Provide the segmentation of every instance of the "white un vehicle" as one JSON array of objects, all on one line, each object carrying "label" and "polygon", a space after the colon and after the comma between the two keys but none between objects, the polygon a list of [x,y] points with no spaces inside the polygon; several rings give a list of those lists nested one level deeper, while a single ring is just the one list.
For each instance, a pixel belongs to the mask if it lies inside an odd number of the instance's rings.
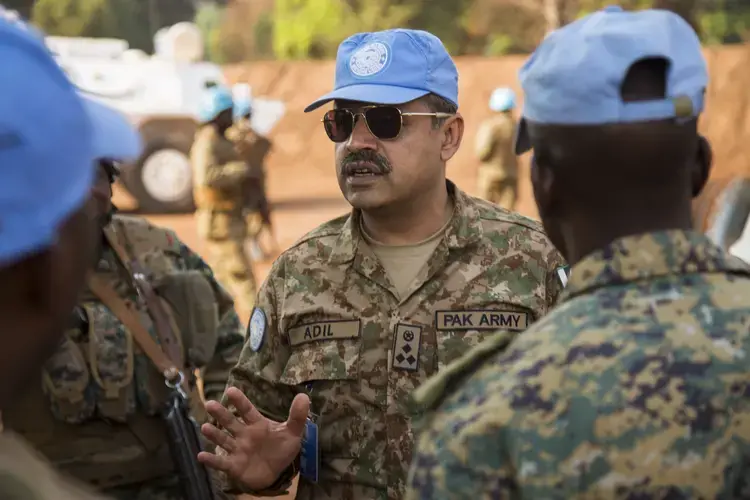
[{"label": "white un vehicle", "polygon": [[[181,23],[161,30],[155,36],[155,54],[149,56],[142,51],[130,48],[125,40],[46,36],[47,44],[71,79],[81,90],[126,114],[139,129],[144,141],[144,152],[136,162],[123,166],[121,180],[125,188],[137,201],[141,210],[154,213],[184,212],[194,210],[192,191],[192,171],[188,156],[197,126],[198,108],[202,92],[213,84],[226,84],[222,69],[213,63],[203,61],[203,39],[197,27],[191,23]],[[253,126],[260,134],[267,134],[285,113],[285,105],[281,102],[255,97],[253,101]],[[244,95],[249,91],[248,85],[237,85],[238,90]]]}]

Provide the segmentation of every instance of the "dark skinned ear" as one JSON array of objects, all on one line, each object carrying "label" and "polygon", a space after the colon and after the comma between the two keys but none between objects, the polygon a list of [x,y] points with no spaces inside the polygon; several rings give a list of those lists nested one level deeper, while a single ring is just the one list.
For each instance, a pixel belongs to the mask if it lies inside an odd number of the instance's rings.
[{"label": "dark skinned ear", "polygon": [[707,139],[699,135],[695,163],[692,174],[692,194],[694,198],[698,196],[705,186],[709,178],[712,165],[713,157],[712,149]]}]

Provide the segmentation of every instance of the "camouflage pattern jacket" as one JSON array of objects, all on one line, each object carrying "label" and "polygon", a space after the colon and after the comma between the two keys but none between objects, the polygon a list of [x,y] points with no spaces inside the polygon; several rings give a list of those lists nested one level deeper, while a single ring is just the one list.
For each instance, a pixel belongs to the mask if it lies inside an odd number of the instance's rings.
[{"label": "camouflage pattern jacket", "polygon": [[[20,434],[62,471],[101,488],[118,487],[164,477],[174,473],[163,423],[159,415],[167,394],[163,377],[137,345],[131,333],[113,313],[87,290],[80,303],[81,321],[67,331],[56,353],[48,360],[38,380],[30,384],[24,398],[16,406],[3,410],[4,427]],[[214,279],[211,271],[201,258],[179,241],[173,232],[153,226],[143,219],[116,216],[105,232],[108,241],[116,241],[137,261],[164,304],[189,366],[201,370],[205,396],[214,400],[221,397],[231,368],[237,361],[245,338],[230,296]],[[129,273],[110,245],[106,245],[96,271],[119,291],[121,297],[134,306],[142,323],[158,342],[153,322],[146,306],[138,298]],[[194,390],[192,401],[197,417],[205,419],[199,394]],[[202,295],[195,290],[209,291]]]},{"label": "camouflage pattern jacket", "polygon": [[563,288],[556,272],[563,260],[536,222],[465,194],[449,183],[448,189],[455,202],[455,213],[439,246],[401,300],[377,258],[358,232],[360,212],[334,219],[309,233],[277,259],[260,291],[246,344],[237,367],[233,370],[229,384],[239,387],[264,414],[280,422],[287,417],[292,398],[301,391],[309,393],[320,431],[321,475],[317,485],[301,479],[297,498],[348,500],[401,499],[413,445],[408,396],[416,387],[501,326],[519,332],[548,312]]},{"label": "camouflage pattern jacket", "polygon": [[414,396],[435,411],[424,419],[410,476],[406,499],[526,498],[563,499],[719,499],[750,498],[750,378],[747,355],[750,350],[750,268],[697,233],[673,231],[623,238],[574,265],[559,307],[514,340],[503,331],[458,361],[448,371],[427,382]]}]

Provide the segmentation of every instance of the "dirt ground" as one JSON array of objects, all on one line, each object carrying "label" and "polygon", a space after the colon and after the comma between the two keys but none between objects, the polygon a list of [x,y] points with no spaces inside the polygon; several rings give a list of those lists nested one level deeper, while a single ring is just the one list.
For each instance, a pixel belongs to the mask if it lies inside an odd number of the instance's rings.
[{"label": "dirt ground", "polygon": [[[302,235],[319,224],[348,210],[348,206],[340,193],[335,179],[333,161],[333,147],[326,137],[320,123],[321,111],[305,114],[301,110],[313,99],[329,91],[333,83],[333,62],[299,62],[295,63],[261,63],[226,68],[229,82],[245,81],[253,86],[253,94],[284,100],[289,110],[270,135],[275,145],[267,164],[269,196],[274,206],[273,219],[280,247],[286,248]],[[750,150],[746,145],[750,132],[750,47],[746,46],[706,50],[712,84],[707,93],[707,112],[701,122],[701,129],[713,143],[715,165],[713,180],[714,184],[733,175],[750,173]],[[492,90],[498,85],[508,85],[518,90],[516,74],[523,60],[520,56],[500,59],[462,58],[457,60],[460,77],[460,111],[466,119],[464,142],[458,154],[448,165],[448,176],[467,192],[475,193],[475,177],[478,164],[473,155],[474,133],[480,121],[488,115],[487,101]],[[168,216],[153,215],[147,217],[157,224],[173,228],[184,241],[201,254],[205,249],[197,237],[192,215]],[[528,154],[522,164],[520,193],[518,211],[536,217],[528,178]],[[118,190],[115,201],[121,208],[132,209],[136,206],[127,195]],[[254,269],[259,282],[264,279],[271,265],[269,261],[255,264]]]}]

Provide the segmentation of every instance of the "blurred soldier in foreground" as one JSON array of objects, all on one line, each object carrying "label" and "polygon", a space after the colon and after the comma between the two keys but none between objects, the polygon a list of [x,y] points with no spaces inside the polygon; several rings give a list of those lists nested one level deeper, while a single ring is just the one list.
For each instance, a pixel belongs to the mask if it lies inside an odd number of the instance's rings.
[{"label": "blurred soldier in foreground", "polygon": [[475,154],[481,162],[478,173],[478,184],[479,196],[512,211],[515,207],[518,195],[518,161],[513,150],[513,138],[515,127],[512,111],[515,107],[515,95],[511,89],[502,87],[495,90],[492,94],[488,105],[495,114],[481,123],[475,139]]},{"label": "blurred soldier in foreground", "polygon": [[233,103],[231,92],[223,87],[218,86],[208,89],[201,106],[201,124],[191,150],[191,159],[194,176],[194,196],[197,208],[198,235],[207,241],[210,262],[218,279],[232,294],[239,310],[248,315],[254,304],[256,295],[256,283],[250,260],[244,248],[247,232],[243,211],[245,200],[245,187],[252,174],[248,164],[240,158],[233,144],[225,135],[233,123]]},{"label": "blurred soldier in foreground", "polygon": [[221,398],[231,368],[237,361],[244,338],[231,298],[215,280],[207,265],[170,231],[152,225],[144,219],[113,215],[111,186],[119,170],[113,162],[101,160],[93,190],[95,204],[94,217],[101,231],[102,247],[94,275],[90,279],[77,311],[78,316],[36,380],[26,388],[25,397],[5,411],[5,425],[30,441],[60,469],[121,500],[149,499],[170,500],[192,499],[189,484],[179,478],[191,467],[202,468],[193,455],[193,464],[180,464],[170,451],[170,446],[184,446],[173,442],[161,413],[174,396],[168,385],[174,382],[165,372],[175,369],[174,378],[184,377],[185,403],[200,422],[206,418],[193,371],[201,369],[206,398]]},{"label": "blurred soldier in foreground", "polygon": [[626,12],[614,6],[567,25],[547,37],[519,72],[526,99],[516,152],[535,151],[531,175],[535,197],[547,233],[573,267],[559,306],[518,337],[501,332],[416,392],[422,409],[429,408],[410,475],[408,499],[534,498],[565,499],[750,498],[750,376],[747,355],[750,350],[750,268],[691,229],[691,199],[699,194],[709,176],[711,149],[697,129],[708,78],[699,40],[689,25],[675,13],[657,10]]},{"label": "blurred soldier in foreground", "polygon": [[[80,96],[47,50],[38,32],[20,22],[12,21],[0,7],[0,59],[7,71],[0,79],[0,112],[3,122],[0,132],[0,352],[0,408],[4,415],[48,358],[60,345],[62,335],[97,250],[97,230],[88,212],[92,205],[87,204],[96,160],[100,157],[135,158],[142,148],[137,133],[119,113]],[[84,487],[62,477],[6,427],[0,438],[0,499],[89,500],[99,498]]]},{"label": "blurred soldier in foreground", "polygon": [[446,179],[446,164],[460,148],[465,124],[458,110],[458,73],[441,40],[424,31],[398,29],[356,34],[341,43],[337,56],[335,89],[306,108],[309,112],[332,102],[323,119],[324,130],[335,145],[336,172],[341,190],[353,210],[314,229],[278,258],[263,285],[248,328],[247,345],[231,378],[224,403],[237,409],[241,422],[215,401],[206,404],[219,426],[204,425],[204,434],[228,452],[223,455],[201,454],[203,461],[228,473],[237,489],[268,495],[282,493],[299,469],[298,498],[321,500],[401,500],[414,443],[408,397],[412,390],[502,325],[519,334],[546,314],[563,288],[556,272],[563,262],[537,222],[467,195]]},{"label": "blurred soldier in foreground", "polygon": [[[265,159],[272,147],[271,140],[257,133],[251,126],[252,110],[252,103],[249,97],[235,100],[234,109],[235,123],[227,132],[227,137],[234,143],[240,158],[246,162],[249,170],[249,175],[245,183],[243,211],[247,229],[247,242],[250,254],[254,260],[262,260],[274,254],[278,249],[271,219],[270,207],[267,199],[266,182]],[[262,246],[262,234],[266,231],[271,241],[271,247],[267,252]]]}]

